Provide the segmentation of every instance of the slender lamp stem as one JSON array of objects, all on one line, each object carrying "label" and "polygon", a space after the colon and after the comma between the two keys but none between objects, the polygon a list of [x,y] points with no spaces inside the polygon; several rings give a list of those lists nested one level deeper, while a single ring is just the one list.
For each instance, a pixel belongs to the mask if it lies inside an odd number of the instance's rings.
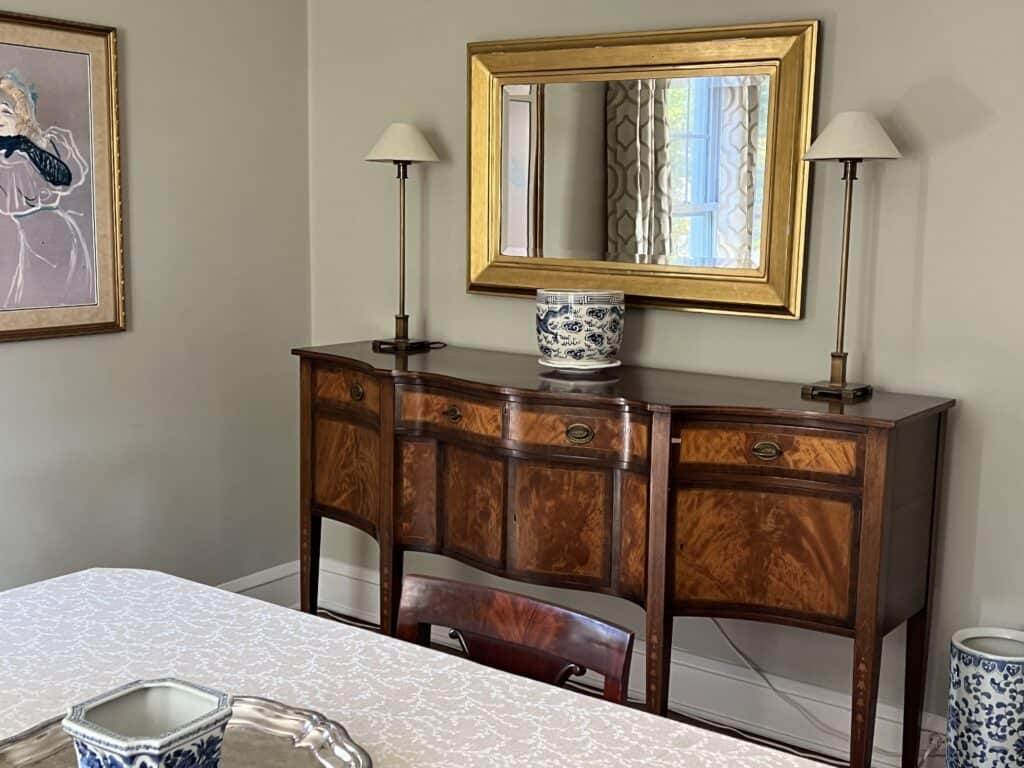
[{"label": "slender lamp stem", "polygon": [[408,317],[405,310],[406,262],[405,252],[406,248],[406,183],[409,163],[405,161],[395,161],[396,171],[399,182],[399,221],[400,225],[399,240],[399,278],[398,313],[395,318],[396,324],[395,339],[408,340]]},{"label": "slender lamp stem", "polygon": [[853,194],[853,185],[857,177],[857,160],[844,160],[845,201],[843,225],[839,303],[839,312],[837,325],[836,352],[843,353],[845,338],[845,320],[847,297],[849,254],[849,248],[851,229]]},{"label": "slender lamp stem", "polygon": [[832,355],[830,382],[833,386],[844,387],[847,382],[846,376],[847,356],[844,350],[845,342],[849,259],[854,183],[857,178],[857,169],[860,159],[843,159],[845,194],[839,295],[835,352]]}]

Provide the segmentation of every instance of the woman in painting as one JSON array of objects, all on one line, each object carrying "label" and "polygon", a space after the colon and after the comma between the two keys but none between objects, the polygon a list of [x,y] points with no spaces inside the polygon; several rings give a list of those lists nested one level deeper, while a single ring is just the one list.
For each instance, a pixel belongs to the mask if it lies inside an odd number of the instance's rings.
[{"label": "woman in painting", "polygon": [[36,93],[14,71],[0,75],[0,213],[7,221],[0,236],[6,231],[16,240],[16,247],[4,247],[0,239],[0,309],[42,308],[90,304],[96,301],[94,266],[88,245],[73,211],[65,210],[62,204],[68,195],[83,183],[88,167],[68,130],[55,126],[42,130],[36,118]]}]

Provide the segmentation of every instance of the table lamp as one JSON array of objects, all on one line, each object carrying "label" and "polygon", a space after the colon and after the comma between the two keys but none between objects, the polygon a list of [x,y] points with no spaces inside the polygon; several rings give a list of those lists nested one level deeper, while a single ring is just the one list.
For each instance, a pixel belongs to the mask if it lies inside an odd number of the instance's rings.
[{"label": "table lamp", "polygon": [[876,159],[898,159],[902,155],[873,114],[852,111],[837,114],[820,134],[803,157],[808,161],[835,160],[843,164],[843,179],[845,183],[845,197],[836,342],[835,351],[831,353],[830,376],[828,380],[805,385],[802,390],[803,397],[854,402],[870,397],[872,390],[871,385],[847,383],[847,354],[844,350],[846,305],[852,206],[853,184],[857,177],[857,167],[862,161]]},{"label": "table lamp", "polygon": [[399,185],[399,271],[398,312],[395,317],[395,338],[373,341],[372,347],[375,352],[422,352],[444,345],[439,343],[422,340],[410,340],[408,334],[409,318],[405,311],[405,289],[406,267],[405,251],[406,235],[406,185],[409,164],[438,162],[438,157],[428,142],[415,126],[407,123],[394,123],[388,126],[364,160],[375,162],[390,162],[394,164]]}]

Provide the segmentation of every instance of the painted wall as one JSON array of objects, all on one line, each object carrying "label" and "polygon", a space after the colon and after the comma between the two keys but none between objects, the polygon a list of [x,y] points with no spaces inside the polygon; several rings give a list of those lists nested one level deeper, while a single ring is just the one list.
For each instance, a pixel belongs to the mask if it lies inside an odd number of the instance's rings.
[{"label": "painted wall", "polygon": [[0,347],[0,589],[95,565],[150,567],[216,584],[294,558],[297,544],[297,368],[288,350],[309,337],[306,4],[287,0],[176,0],[170,3],[123,0],[8,0],[3,9],[118,26],[120,41],[129,333],[9,344]]},{"label": "painted wall", "polygon": [[[477,40],[807,18],[823,20],[818,113],[824,119],[845,108],[878,111],[907,157],[902,161],[865,167],[855,214],[850,341],[853,374],[884,388],[956,396],[961,401],[952,418],[946,500],[942,515],[928,708],[943,713],[947,638],[956,627],[981,623],[1024,626],[1024,603],[1021,599],[1024,479],[1019,448],[1024,419],[1016,390],[1024,378],[1020,193],[1024,156],[1016,150],[1024,117],[1016,64],[1008,59],[1024,22],[1024,4],[981,0],[968,8],[955,0],[909,1],[778,0],[769,6],[756,1],[586,0],[495,2],[444,0],[428,3],[310,0],[312,322],[314,342],[323,343],[386,335],[394,304],[395,192],[390,172],[360,159],[389,121],[411,120],[423,128],[444,162],[411,171],[411,309],[415,331],[453,343],[530,352],[534,345],[530,302],[465,294],[466,152],[465,44]],[[833,338],[842,193],[837,166],[815,169],[806,318],[798,322],[707,316],[653,310],[629,312],[624,356],[631,363],[801,381],[824,377]],[[729,622],[729,628],[742,647],[772,672],[841,690],[850,687],[849,641],[795,630]],[[678,621],[676,643],[703,654],[731,659],[704,620]],[[343,560],[373,564],[370,541],[331,525],[326,552]],[[901,632],[887,639],[883,670],[886,700],[899,701],[902,677]],[[640,618],[614,600],[573,599],[614,617]]]}]

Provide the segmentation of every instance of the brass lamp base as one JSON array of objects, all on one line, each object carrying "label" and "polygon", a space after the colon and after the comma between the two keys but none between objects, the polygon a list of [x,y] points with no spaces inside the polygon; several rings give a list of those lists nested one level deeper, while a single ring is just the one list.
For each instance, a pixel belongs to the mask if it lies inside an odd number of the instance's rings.
[{"label": "brass lamp base", "polygon": [[846,380],[847,356],[846,352],[832,352],[830,358],[830,379],[802,386],[802,396],[806,399],[827,400],[845,402],[857,402],[869,398],[873,391],[871,386],[866,384],[848,383]]},{"label": "brass lamp base", "polygon": [[807,399],[840,401],[845,402],[858,402],[870,398],[873,391],[872,386],[864,384],[848,383],[837,385],[827,381],[822,381],[802,386],[802,396]]},{"label": "brass lamp base", "polygon": [[383,353],[419,353],[446,347],[444,343],[425,340],[412,340],[408,338],[408,315],[401,314],[395,316],[395,337],[390,339],[376,340],[372,341],[372,348],[374,352]]},{"label": "brass lamp base", "polygon": [[419,353],[446,346],[442,343],[425,340],[415,340],[395,338],[394,339],[374,340],[372,343],[372,348],[374,352],[385,353]]}]

